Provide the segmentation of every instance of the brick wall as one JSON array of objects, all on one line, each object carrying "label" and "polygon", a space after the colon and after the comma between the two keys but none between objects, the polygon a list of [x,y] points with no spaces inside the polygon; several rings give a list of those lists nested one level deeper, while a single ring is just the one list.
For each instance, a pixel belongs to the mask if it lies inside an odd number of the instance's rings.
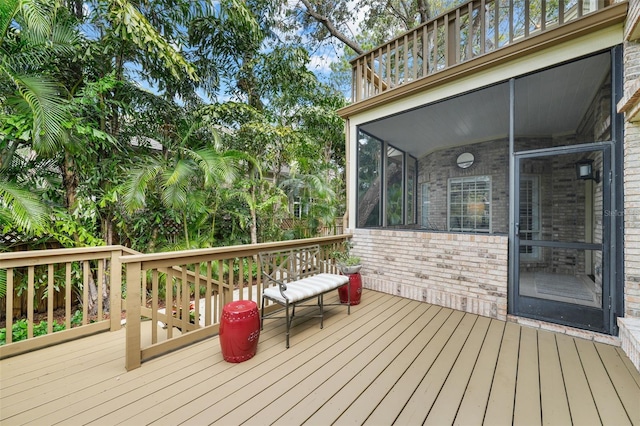
[{"label": "brick wall", "polygon": [[[624,213],[625,239],[624,237],[625,254],[625,317],[631,317],[640,318],[640,122],[630,123],[625,121],[624,155],[624,190],[625,194]],[[630,90],[634,82],[640,78],[640,43],[637,41],[624,43],[624,86],[626,91]],[[640,8],[640,1],[631,1],[630,8],[634,10]]]},{"label": "brick wall", "polygon": [[[448,179],[456,177],[491,176],[492,191],[491,196],[491,219],[492,233],[508,233],[508,210],[509,206],[508,189],[509,176],[508,172],[509,156],[509,146],[507,138],[460,147],[454,147],[434,152],[420,159],[418,165],[418,200],[422,200],[422,183],[428,183],[430,204],[428,222],[420,225],[433,230],[444,231],[448,230],[447,221],[447,207]],[[456,159],[462,152],[471,152],[475,157],[473,165],[467,169],[462,169],[457,166]],[[422,204],[418,201],[418,218],[422,218]]]},{"label": "brick wall", "polygon": [[354,235],[354,254],[362,258],[363,266],[361,271],[364,287],[370,289],[502,320],[507,319],[508,245],[508,236],[459,234],[369,229],[350,230]]},{"label": "brick wall", "polygon": [[[432,231],[447,231],[448,180],[453,177],[474,176],[490,176],[492,188],[491,207],[492,234],[504,234],[508,232],[509,183],[508,168],[508,141],[502,139],[461,147],[450,148],[430,153],[418,161],[419,200],[421,200],[425,189],[429,191],[429,201],[427,222],[423,222],[423,204],[418,202],[418,209],[421,227]],[[540,178],[540,217],[543,240],[574,241],[586,241],[585,217],[585,195],[588,188],[594,195],[594,222],[596,230],[589,242],[602,242],[602,185],[576,179],[574,162],[585,157],[584,154],[557,155],[552,158],[526,160],[522,166],[522,174]],[[522,259],[521,266],[523,272],[540,271],[573,275],[585,274],[586,268],[585,252],[581,250],[561,250],[541,249],[539,258]],[[577,143],[575,138],[562,137],[558,138],[519,138],[517,146],[521,150],[538,149],[544,147],[566,145],[570,142]],[[454,163],[460,152],[472,152],[476,158],[470,169],[461,169]],[[594,274],[600,285],[601,258],[598,252],[593,267],[589,267],[588,274]],[[593,167],[602,170],[602,156],[593,154],[591,158],[596,160]]]}]

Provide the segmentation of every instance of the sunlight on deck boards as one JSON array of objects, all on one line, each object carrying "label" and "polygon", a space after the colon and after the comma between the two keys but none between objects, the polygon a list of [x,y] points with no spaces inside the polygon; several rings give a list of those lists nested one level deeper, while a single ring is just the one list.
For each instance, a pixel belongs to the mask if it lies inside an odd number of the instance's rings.
[{"label": "sunlight on deck boards", "polygon": [[353,307],[349,317],[340,306],[326,310],[324,330],[319,328],[318,319],[298,319],[292,329],[290,350],[284,348],[284,321],[266,321],[256,357],[237,365],[224,362],[217,336],[145,363],[140,368],[126,373],[124,366],[124,330],[93,336],[0,361],[0,421],[1,425],[100,424],[213,424],[311,424],[483,424],[640,424],[640,376],[620,348],[516,325],[372,291],[364,291],[361,304]]}]

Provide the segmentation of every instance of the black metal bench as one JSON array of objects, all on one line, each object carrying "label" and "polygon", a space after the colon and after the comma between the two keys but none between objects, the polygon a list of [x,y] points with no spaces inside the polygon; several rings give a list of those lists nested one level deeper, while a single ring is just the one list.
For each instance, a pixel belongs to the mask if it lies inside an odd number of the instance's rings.
[{"label": "black metal bench", "polygon": [[[350,282],[347,276],[324,272],[329,270],[329,264],[323,259],[319,245],[314,245],[282,250],[267,251],[259,253],[264,289],[262,294],[261,311],[261,327],[263,327],[265,319],[286,318],[286,347],[289,348],[290,327],[294,317],[296,306],[316,306],[314,305],[304,305],[304,303],[316,298],[320,313],[314,316],[321,318],[320,327],[323,328],[324,306],[339,305],[339,303],[324,305],[323,295]],[[266,299],[282,306],[284,308],[265,315],[265,304]],[[347,311],[350,315],[350,285],[348,295]],[[283,309],[286,316],[277,316]]]}]

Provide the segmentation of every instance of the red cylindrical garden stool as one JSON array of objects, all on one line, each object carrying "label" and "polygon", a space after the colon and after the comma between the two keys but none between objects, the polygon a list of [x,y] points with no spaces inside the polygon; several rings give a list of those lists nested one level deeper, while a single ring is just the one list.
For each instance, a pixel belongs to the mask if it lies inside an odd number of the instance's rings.
[{"label": "red cylindrical garden stool", "polygon": [[[350,296],[350,305],[356,305],[360,304],[361,298],[362,289],[362,285],[361,274],[358,272],[351,274],[346,274],[349,276]],[[345,304],[349,302],[349,297],[347,285],[344,285],[338,289],[339,292],[340,302]]]},{"label": "red cylindrical garden stool", "polygon": [[260,318],[256,303],[252,301],[242,300],[228,303],[223,307],[219,332],[219,338],[224,360],[230,362],[237,363],[245,361],[251,358],[256,354],[260,331]]}]

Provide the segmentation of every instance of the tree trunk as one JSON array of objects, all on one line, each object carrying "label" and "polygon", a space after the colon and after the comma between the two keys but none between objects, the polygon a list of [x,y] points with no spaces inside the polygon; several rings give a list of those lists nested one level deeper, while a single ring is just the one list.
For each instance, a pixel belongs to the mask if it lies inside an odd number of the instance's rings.
[{"label": "tree trunk", "polygon": [[69,213],[74,211],[76,204],[77,189],[79,185],[79,180],[75,170],[75,163],[71,154],[67,151],[65,151],[63,165],[62,169],[63,173],[63,184],[65,191],[65,205]]},{"label": "tree trunk", "polygon": [[251,238],[251,244],[257,244],[257,225],[256,202],[256,194],[255,185],[251,185],[251,191],[252,205],[250,206],[251,224],[250,230]]},{"label": "tree trunk", "polygon": [[[88,278],[89,276],[88,289],[88,304],[87,309],[89,317],[97,315],[97,310],[98,290],[91,271],[89,271]],[[86,321],[89,321],[88,317]]]},{"label": "tree trunk", "polygon": [[[377,177],[362,198],[358,203],[358,227],[364,227],[368,218],[380,201],[381,183],[381,178]],[[397,179],[403,170],[392,163],[387,170],[387,175],[390,180]]]},{"label": "tree trunk", "polygon": [[309,16],[325,27],[330,34],[352,49],[359,55],[365,53],[364,51],[356,41],[348,37],[338,29],[332,21],[327,17],[316,11],[309,0],[301,0],[305,7]]},{"label": "tree trunk", "polygon": [[428,1],[422,0],[417,0],[417,6],[420,17],[420,24],[426,23],[430,18],[431,13],[430,10]]}]

